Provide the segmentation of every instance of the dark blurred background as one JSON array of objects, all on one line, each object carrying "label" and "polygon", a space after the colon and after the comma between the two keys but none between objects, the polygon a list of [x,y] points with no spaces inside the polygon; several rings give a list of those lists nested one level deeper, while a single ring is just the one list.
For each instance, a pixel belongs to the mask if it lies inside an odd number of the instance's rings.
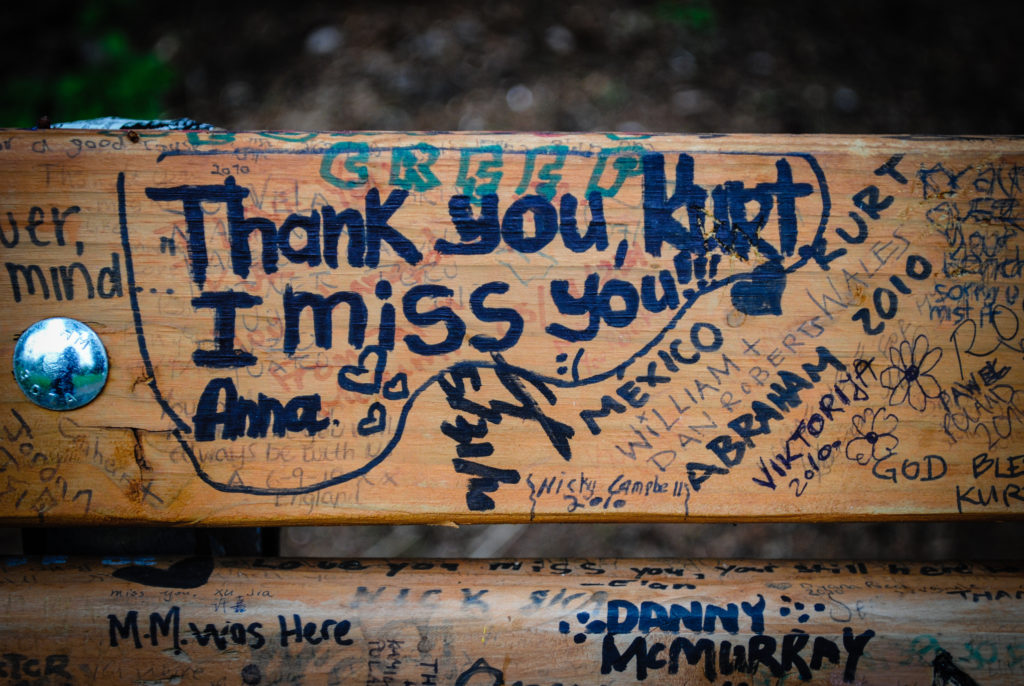
[{"label": "dark blurred background", "polygon": [[1020,71],[1021,10],[1018,5],[927,2],[727,2],[667,0],[644,2],[473,1],[340,3],[277,2],[265,9],[252,2],[200,2],[140,3],[123,0],[88,0],[75,3],[17,3],[5,8],[0,52],[4,71],[0,115],[3,125],[32,126],[42,114],[57,122],[113,114],[129,117],[186,116],[231,129],[385,129],[616,130],[820,133],[1020,133],[1024,111]]},{"label": "dark blurred background", "polygon": [[[1020,54],[1024,12],[1018,6],[963,3],[649,1],[521,2],[483,1],[336,3],[279,2],[266,9],[249,2],[136,3],[123,0],[91,0],[77,3],[18,3],[4,9],[0,125],[22,127],[108,115],[143,118],[186,116],[227,129],[603,130],[689,132],[1020,134],[1024,128],[1024,93]],[[452,529],[424,527],[288,528],[280,532],[281,553],[301,555],[459,556],[697,556],[935,558],[1020,556],[1021,525],[924,522],[856,524],[628,525],[506,525]],[[160,537],[121,531],[108,535],[64,536],[27,529],[25,548],[69,553],[60,546],[137,547]],[[22,545],[20,530],[0,530],[0,550],[15,551]],[[194,539],[168,536],[165,551]]]}]

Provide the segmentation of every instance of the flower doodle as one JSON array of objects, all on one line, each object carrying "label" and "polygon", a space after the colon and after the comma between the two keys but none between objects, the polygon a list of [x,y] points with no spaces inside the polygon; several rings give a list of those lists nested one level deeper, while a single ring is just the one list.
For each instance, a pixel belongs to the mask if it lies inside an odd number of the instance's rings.
[{"label": "flower doodle", "polygon": [[922,334],[916,337],[913,344],[905,340],[897,347],[890,348],[889,354],[891,365],[882,371],[880,378],[881,384],[891,391],[889,404],[895,406],[908,402],[911,407],[919,411],[925,411],[928,398],[934,399],[939,397],[941,390],[939,383],[930,373],[941,360],[942,351],[939,347],[931,348],[926,336]]},{"label": "flower doodle", "polygon": [[894,433],[899,423],[898,417],[883,408],[874,409],[868,408],[861,414],[854,415],[852,423],[858,435],[848,442],[845,449],[847,458],[863,465],[869,464],[872,459],[878,461],[888,458],[894,454],[899,444],[899,440]]}]

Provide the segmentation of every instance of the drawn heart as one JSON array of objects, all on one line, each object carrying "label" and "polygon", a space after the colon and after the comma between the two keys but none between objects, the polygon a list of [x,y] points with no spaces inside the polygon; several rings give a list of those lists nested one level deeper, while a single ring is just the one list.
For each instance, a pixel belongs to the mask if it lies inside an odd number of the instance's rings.
[{"label": "drawn heart", "polygon": [[368,436],[382,431],[385,427],[387,413],[385,406],[379,402],[375,402],[369,407],[367,416],[360,420],[357,425],[357,433],[362,436]]},{"label": "drawn heart", "polygon": [[409,395],[407,378],[405,372],[400,372],[384,384],[382,389],[383,397],[388,400],[400,400],[405,398]]},{"label": "drawn heart", "polygon": [[732,286],[730,294],[733,306],[739,311],[747,315],[756,316],[769,315],[782,315],[781,299],[786,286],[786,277],[785,270],[779,262],[767,262],[754,268],[751,274],[751,279],[737,282]]},{"label": "drawn heart", "polygon": [[135,565],[119,568],[112,573],[114,577],[128,581],[154,587],[185,589],[199,588],[207,583],[214,567],[213,557],[190,557],[171,564],[167,569],[160,569],[155,567]]},{"label": "drawn heart", "polygon": [[[338,385],[345,390],[368,395],[374,395],[380,390],[382,375],[387,363],[387,349],[380,346],[367,346],[360,355],[357,365],[346,365],[339,370],[338,377]],[[369,355],[374,355],[376,359],[372,379],[368,381],[357,381],[350,377],[364,376],[369,371],[365,361]]]}]

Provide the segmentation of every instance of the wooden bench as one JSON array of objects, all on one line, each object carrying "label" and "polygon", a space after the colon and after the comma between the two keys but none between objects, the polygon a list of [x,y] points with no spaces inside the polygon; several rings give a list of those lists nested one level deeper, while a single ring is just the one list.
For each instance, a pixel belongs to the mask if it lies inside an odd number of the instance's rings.
[{"label": "wooden bench", "polygon": [[[97,332],[109,356],[109,378],[96,401],[58,412],[33,405],[11,374],[0,375],[0,523],[25,526],[169,525],[198,526],[387,523],[1013,520],[1024,514],[1024,394],[1021,208],[1024,144],[1016,139],[879,137],[11,131],[3,135],[0,299],[6,304],[0,358],[10,365],[21,333],[45,317],[73,317]],[[3,560],[0,677],[14,683],[234,683],[497,684],[696,683],[1017,684],[1024,680],[1024,570],[1020,562],[533,559],[428,560],[141,557],[111,551],[107,557],[14,557]],[[36,397],[67,394],[66,383],[24,379]],[[1009,540],[1004,557],[1021,558]]]}]

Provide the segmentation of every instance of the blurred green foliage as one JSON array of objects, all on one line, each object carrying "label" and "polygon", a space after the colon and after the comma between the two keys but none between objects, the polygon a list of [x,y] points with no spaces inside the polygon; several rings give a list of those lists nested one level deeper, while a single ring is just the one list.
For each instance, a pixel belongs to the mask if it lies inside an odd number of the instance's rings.
[{"label": "blurred green foliage", "polygon": [[163,115],[164,98],[176,82],[176,73],[151,50],[140,50],[131,44],[133,3],[127,0],[91,0],[72,19],[73,45],[69,45],[60,59],[41,60],[4,78],[2,85],[4,96],[0,101],[0,126],[31,127],[44,115],[55,121],[67,121],[111,115],[143,119],[157,118]]},{"label": "blurred green foliage", "polygon": [[656,6],[656,16],[664,20],[697,33],[709,31],[715,29],[715,16],[710,4],[705,0],[664,0]]}]

